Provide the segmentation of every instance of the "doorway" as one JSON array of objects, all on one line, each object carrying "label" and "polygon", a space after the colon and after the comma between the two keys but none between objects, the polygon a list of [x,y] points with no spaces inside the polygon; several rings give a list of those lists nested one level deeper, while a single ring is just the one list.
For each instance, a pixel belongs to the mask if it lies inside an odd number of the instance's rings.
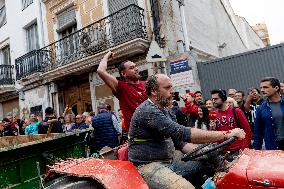
[{"label": "doorway", "polygon": [[66,108],[67,104],[72,110],[75,115],[80,114],[81,114],[84,112],[91,112],[92,110],[91,96],[90,85],[89,83],[83,83],[85,84],[81,84],[74,86],[68,88],[63,91],[65,106]]}]

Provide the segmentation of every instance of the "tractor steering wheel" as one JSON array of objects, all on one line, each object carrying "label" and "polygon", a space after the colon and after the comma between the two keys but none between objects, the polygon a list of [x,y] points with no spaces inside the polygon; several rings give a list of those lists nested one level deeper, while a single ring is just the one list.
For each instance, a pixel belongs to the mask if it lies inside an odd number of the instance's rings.
[{"label": "tractor steering wheel", "polygon": [[192,151],[187,153],[183,156],[181,160],[185,162],[190,161],[188,160],[193,161],[202,156],[210,153],[215,151],[219,149],[227,146],[231,144],[236,140],[237,140],[237,137],[234,136],[230,138],[221,143],[206,150],[202,151],[202,149],[203,149],[209,145],[210,145],[210,143],[202,145],[196,148]]}]

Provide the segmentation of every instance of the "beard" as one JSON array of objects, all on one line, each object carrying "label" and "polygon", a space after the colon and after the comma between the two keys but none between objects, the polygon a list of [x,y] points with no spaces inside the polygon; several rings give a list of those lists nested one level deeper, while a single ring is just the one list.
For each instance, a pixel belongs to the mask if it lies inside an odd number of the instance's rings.
[{"label": "beard", "polygon": [[162,96],[159,92],[157,95],[157,100],[156,100],[158,104],[162,107],[167,108],[171,106],[172,104],[173,97],[171,96],[167,98]]},{"label": "beard", "polygon": [[214,103],[213,106],[218,109],[222,107],[223,106],[223,102],[222,104]]}]

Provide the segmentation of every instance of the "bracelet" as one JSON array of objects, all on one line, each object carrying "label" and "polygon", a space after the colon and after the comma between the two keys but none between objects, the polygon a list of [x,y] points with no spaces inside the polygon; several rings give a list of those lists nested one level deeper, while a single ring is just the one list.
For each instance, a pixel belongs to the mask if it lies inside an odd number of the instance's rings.
[{"label": "bracelet", "polygon": [[228,135],[231,131],[229,130],[227,131],[223,131],[223,133],[224,139],[222,140],[227,140],[228,138],[227,134]]}]

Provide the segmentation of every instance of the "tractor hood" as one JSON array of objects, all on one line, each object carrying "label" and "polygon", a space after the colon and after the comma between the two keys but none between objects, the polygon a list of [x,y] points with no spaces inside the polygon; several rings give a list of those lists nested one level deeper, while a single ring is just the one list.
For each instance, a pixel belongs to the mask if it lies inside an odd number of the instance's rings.
[{"label": "tractor hood", "polygon": [[284,188],[284,151],[278,151],[274,150],[274,151],[270,150],[270,151],[266,150],[262,151],[258,150],[245,150],[242,155],[242,156],[246,155],[250,157],[250,160],[247,166],[247,177],[249,184],[249,185],[258,186],[269,187]]}]

